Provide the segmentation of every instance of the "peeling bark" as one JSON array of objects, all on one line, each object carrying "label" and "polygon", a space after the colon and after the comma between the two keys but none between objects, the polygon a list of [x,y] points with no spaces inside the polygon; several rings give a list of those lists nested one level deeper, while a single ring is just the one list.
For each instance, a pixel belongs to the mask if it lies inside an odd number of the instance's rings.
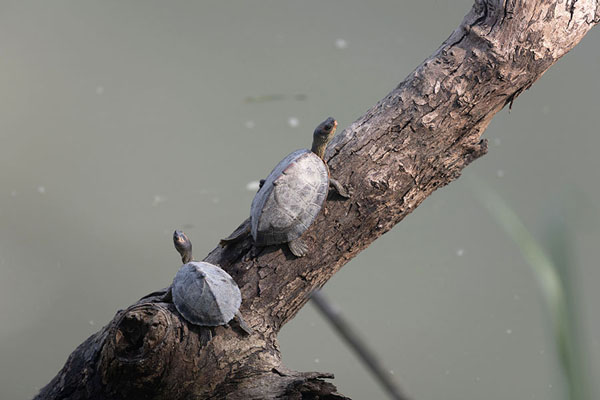
[{"label": "peeling bark", "polygon": [[251,237],[228,247],[216,247],[204,260],[223,267],[240,286],[243,298],[241,312],[254,334],[246,337],[233,322],[229,326],[202,328],[187,324],[173,307],[168,288],[152,293],[124,311],[119,311],[110,323],[89,338],[73,352],[60,372],[38,395],[36,399],[275,399],[346,399],[324,380],[332,374],[290,372],[282,365],[276,336],[282,326],[296,315],[314,289],[319,288],[360,251],[399,222],[435,190],[458,178],[462,169],[487,152],[487,142],[480,137],[494,115],[532,85],[555,62],[577,44],[600,19],[600,0],[502,0],[477,0],[461,24],[432,56],[426,60],[387,96],[333,140],[326,154],[331,173],[344,184],[354,187],[354,196],[346,202],[331,195],[322,212],[304,236],[310,250],[308,255],[300,259],[293,257],[285,245],[260,249],[253,257]]}]

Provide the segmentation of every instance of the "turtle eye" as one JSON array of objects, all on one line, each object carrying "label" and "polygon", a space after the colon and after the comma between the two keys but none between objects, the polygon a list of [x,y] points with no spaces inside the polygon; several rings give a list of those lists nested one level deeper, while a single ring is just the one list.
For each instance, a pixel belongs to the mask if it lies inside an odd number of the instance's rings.
[{"label": "turtle eye", "polygon": [[332,126],[328,124],[324,126],[324,130],[326,131],[330,131],[332,128]]}]

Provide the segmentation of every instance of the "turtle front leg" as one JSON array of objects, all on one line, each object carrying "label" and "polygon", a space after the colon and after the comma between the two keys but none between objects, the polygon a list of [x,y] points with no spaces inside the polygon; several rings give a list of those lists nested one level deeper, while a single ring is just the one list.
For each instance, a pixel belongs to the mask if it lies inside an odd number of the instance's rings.
[{"label": "turtle front leg", "polygon": [[248,326],[244,320],[240,312],[238,310],[235,315],[235,318],[239,325],[242,330],[248,335],[250,335],[254,333],[253,329]]},{"label": "turtle front leg", "polygon": [[235,243],[243,239],[250,233],[251,227],[251,219],[247,218],[232,234],[225,238],[220,240],[220,245],[225,246],[229,244]]},{"label": "turtle front leg", "polygon": [[304,241],[300,238],[297,238],[287,243],[291,252],[297,257],[301,257],[305,256],[308,252],[308,247]]},{"label": "turtle front leg", "polygon": [[341,196],[345,198],[350,198],[353,192],[353,189],[349,186],[346,188],[338,181],[335,179],[330,177],[329,180],[329,186],[333,189]]}]

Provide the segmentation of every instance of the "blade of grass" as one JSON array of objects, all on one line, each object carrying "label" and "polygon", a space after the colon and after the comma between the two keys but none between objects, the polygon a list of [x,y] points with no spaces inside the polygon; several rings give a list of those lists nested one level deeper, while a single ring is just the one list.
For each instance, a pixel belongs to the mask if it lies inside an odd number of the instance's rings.
[{"label": "blade of grass", "polygon": [[592,388],[588,385],[587,366],[582,346],[583,335],[581,330],[582,326],[580,322],[580,308],[578,304],[578,294],[574,286],[576,279],[576,271],[573,267],[577,264],[573,261],[575,257],[572,248],[572,237],[566,223],[572,219],[563,218],[565,209],[562,214],[551,213],[548,225],[544,230],[544,238],[543,242],[553,262],[563,287],[565,301],[567,332],[566,354],[571,376],[570,382],[573,387],[571,395],[578,399],[595,399],[591,394]]},{"label": "blade of grass", "polygon": [[[525,225],[517,215],[507,204],[504,200],[483,182],[477,182],[475,186],[476,192],[487,207],[494,219],[504,230],[509,237],[516,243],[538,282],[544,305],[552,327],[552,333],[560,364],[565,377],[566,391],[570,400],[586,400],[588,392],[585,387],[582,364],[581,360],[577,353],[577,339],[574,334],[571,323],[569,303],[565,291],[565,284],[557,266],[534,237],[527,229]],[[564,254],[559,257],[564,259]],[[567,245],[563,241],[562,245]]]}]

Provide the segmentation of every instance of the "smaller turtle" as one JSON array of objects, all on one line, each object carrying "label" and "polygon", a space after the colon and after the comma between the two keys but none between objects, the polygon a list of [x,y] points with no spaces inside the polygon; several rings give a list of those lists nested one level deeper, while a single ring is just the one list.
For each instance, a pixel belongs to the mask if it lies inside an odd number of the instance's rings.
[{"label": "smaller turtle", "polygon": [[254,244],[259,247],[285,243],[296,257],[305,256],[308,252],[308,247],[301,236],[311,225],[319,213],[325,201],[330,187],[343,197],[348,199],[353,193],[330,175],[324,156],[327,145],[332,139],[337,127],[337,121],[330,117],[316,127],[313,134],[313,141],[311,149],[298,150],[285,157],[271,172],[265,180],[261,180],[260,187],[251,204],[250,218],[228,237],[220,241],[222,245],[238,241],[250,232],[254,240]]},{"label": "smaller turtle", "polygon": [[238,311],[241,304],[241,294],[237,285],[231,276],[220,267],[206,262],[192,261],[192,243],[182,231],[174,231],[173,239],[176,250],[180,253],[184,264],[177,273],[172,283],[172,296],[175,307],[186,320],[193,324],[201,326],[217,326],[226,324],[235,317],[243,330],[248,334],[253,334],[252,329],[248,327]]}]

